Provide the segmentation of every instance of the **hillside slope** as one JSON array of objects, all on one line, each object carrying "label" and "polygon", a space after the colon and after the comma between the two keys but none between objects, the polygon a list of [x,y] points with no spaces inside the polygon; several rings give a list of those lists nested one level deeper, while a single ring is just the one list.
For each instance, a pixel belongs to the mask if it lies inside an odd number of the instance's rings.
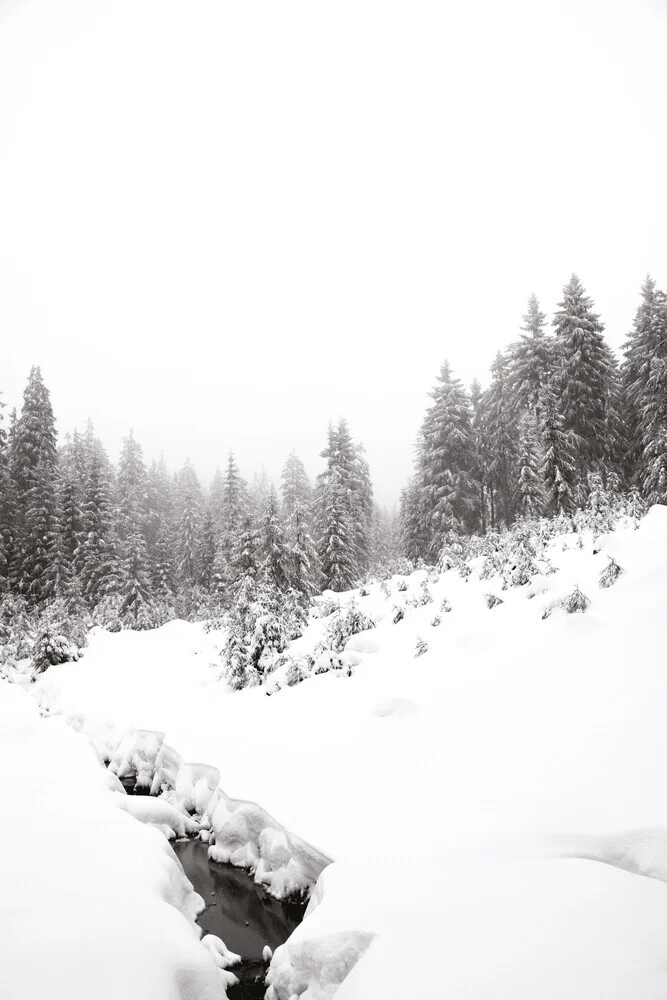
[{"label": "hillside slope", "polygon": [[[311,677],[294,687],[280,687],[280,671],[263,687],[232,693],[219,680],[216,649],[224,637],[204,634],[200,626],[175,621],[153,633],[95,633],[83,661],[50,669],[34,691],[41,704],[66,715],[95,737],[113,742],[126,726],[161,731],[185,759],[217,766],[225,792],[258,802],[290,829],[334,859],[319,880],[308,917],[273,960],[274,997],[327,997],[351,967],[337,998],[426,996],[560,998],[667,997],[667,885],[667,821],[664,790],[667,766],[667,681],[664,652],[667,636],[667,508],[653,507],[638,529],[629,520],[607,535],[560,535],[548,547],[552,570],[536,573],[528,584],[501,590],[500,578],[479,579],[483,559],[473,560],[467,577],[452,568],[426,583],[432,603],[405,607],[405,618],[395,623],[395,606],[423,594],[426,571],[390,583],[388,598],[380,585],[337,597],[343,607],[352,597],[377,626],[350,638],[343,658],[346,668]],[[577,586],[591,600],[585,614],[543,613]],[[327,618],[313,618],[304,636],[292,644],[293,656],[312,651],[327,629]],[[601,589],[598,581],[611,555],[623,571],[612,587]],[[415,657],[419,638],[427,641],[428,650]],[[487,609],[488,592],[504,602]]]}]

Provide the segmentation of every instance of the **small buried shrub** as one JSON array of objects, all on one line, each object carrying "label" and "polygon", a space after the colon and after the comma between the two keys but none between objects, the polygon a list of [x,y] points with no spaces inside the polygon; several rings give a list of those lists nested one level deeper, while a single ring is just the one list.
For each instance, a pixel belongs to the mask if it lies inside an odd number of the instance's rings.
[{"label": "small buried shrub", "polygon": [[392,620],[395,625],[402,620],[403,620],[405,616],[405,612],[403,607],[397,604],[394,608],[394,614]]},{"label": "small buried shrub", "polygon": [[574,590],[560,601],[560,605],[568,614],[577,613],[584,613],[590,604],[590,600],[582,593],[577,585]]},{"label": "small buried shrub", "polygon": [[600,575],[599,586],[604,589],[612,586],[617,580],[620,575],[624,572],[621,566],[611,557],[609,557],[609,562]]},{"label": "small buried shrub", "polygon": [[407,581],[403,578],[398,580],[396,588],[398,592],[404,592],[408,590],[408,586]]},{"label": "small buried shrub", "polygon": [[425,640],[418,636],[417,637],[417,641],[415,649],[415,658],[416,658],[428,652],[428,644]]},{"label": "small buried shrub", "polygon": [[491,593],[488,593],[484,595],[485,597],[485,601],[487,609],[491,609],[503,603],[504,603],[502,599]]},{"label": "small buried shrub", "polygon": [[431,622],[431,626],[436,627],[440,625],[441,623],[441,619],[439,615],[435,615]]},{"label": "small buried shrub", "polygon": [[444,597],[440,605],[440,611],[444,613],[451,612],[452,608],[450,603],[446,596]]}]

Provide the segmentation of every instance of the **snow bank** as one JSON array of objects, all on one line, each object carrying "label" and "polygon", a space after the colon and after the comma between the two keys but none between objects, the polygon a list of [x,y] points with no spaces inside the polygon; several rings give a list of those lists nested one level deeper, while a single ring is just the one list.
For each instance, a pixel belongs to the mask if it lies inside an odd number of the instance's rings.
[{"label": "snow bank", "polygon": [[114,803],[128,798],[108,791],[106,774],[89,742],[58,718],[41,719],[35,702],[19,687],[0,681],[0,954],[0,996],[9,1000],[32,1000],[44,996],[74,1000],[119,1000],[220,1000],[224,983],[209,949],[202,947],[194,918],[203,906],[162,834],[138,823]]},{"label": "snow bank", "polygon": [[[463,575],[456,568],[370,586],[368,595],[336,595],[343,609],[352,597],[377,626],[347,641],[355,669],[312,676],[267,698],[264,687],[233,693],[212,679],[210,643],[199,626],[180,623],[152,633],[94,635],[82,661],[53,667],[36,686],[42,705],[104,733],[107,725],[166,733],[153,778],[174,794],[182,761],[205,761],[217,770],[226,793],[213,792],[201,821],[213,831],[212,856],[251,866],[276,894],[316,873],[320,859],[336,859],[319,876],[307,918],[271,962],[272,986],[279,1000],[289,988],[308,999],[335,994],[341,1000],[413,996],[519,997],[646,1000],[663,995],[667,958],[663,834],[667,821],[667,673],[663,667],[667,635],[667,509],[655,507],[636,530],[630,521],[605,537],[562,535],[554,540],[529,583],[504,589],[499,577],[480,579],[485,559],[472,560]],[[327,617],[315,617],[289,651],[294,658],[311,655],[326,636]],[[342,955],[361,955],[340,985],[323,970],[335,941]],[[578,586],[591,603],[584,614],[566,614],[559,602]],[[609,588],[599,584],[611,555],[624,571]],[[313,859],[304,851],[289,830],[318,848]],[[428,652],[414,659],[417,635],[428,641]],[[485,594],[502,596],[503,604],[487,610]],[[426,579],[432,601],[424,604]]]},{"label": "snow bank", "polygon": [[286,829],[255,803],[231,799],[219,788],[211,805],[210,823],[214,834],[214,841],[209,848],[209,856],[215,861],[252,869],[257,882],[263,884],[271,895],[280,898],[308,891],[316,882],[321,872],[332,860]]}]

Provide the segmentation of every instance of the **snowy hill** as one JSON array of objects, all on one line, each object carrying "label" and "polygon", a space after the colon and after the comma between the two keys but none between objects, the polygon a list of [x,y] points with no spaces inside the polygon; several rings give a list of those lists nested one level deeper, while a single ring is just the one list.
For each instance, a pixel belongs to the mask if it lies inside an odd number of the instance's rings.
[{"label": "snowy hill", "polygon": [[[667,508],[654,506],[638,527],[628,518],[609,535],[563,534],[552,539],[527,584],[503,589],[501,576],[486,575],[484,556],[427,578],[426,571],[334,597],[344,611],[350,602],[376,625],[349,638],[334,669],[318,674],[321,642],[336,615],[312,618],[305,633],[288,650],[293,661],[311,654],[316,665],[302,683],[288,687],[289,659],[260,687],[232,693],[218,678],[221,634],[206,634],[200,625],[174,621],[154,632],[95,633],[82,661],[51,668],[33,690],[42,708],[65,715],[111,758],[131,729],[158,731],[184,759],[217,767],[224,796],[257,803],[307,845],[335,860],[320,876],[305,921],[274,957],[270,975],[275,999],[332,997],[343,999],[416,996],[582,998],[644,998],[666,996],[667,810],[664,791],[667,765],[667,679],[664,668],[667,592]],[[584,614],[568,614],[558,603],[577,587],[591,601]],[[612,587],[599,586],[610,556],[622,570]],[[503,602],[487,607],[490,592]]]}]

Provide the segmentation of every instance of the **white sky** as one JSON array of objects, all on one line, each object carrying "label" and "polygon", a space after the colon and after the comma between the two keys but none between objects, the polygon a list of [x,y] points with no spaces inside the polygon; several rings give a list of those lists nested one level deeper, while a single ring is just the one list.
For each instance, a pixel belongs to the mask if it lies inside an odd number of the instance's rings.
[{"label": "white sky", "polygon": [[91,417],[114,459],[131,424],[149,460],[163,450],[173,469],[189,454],[206,484],[231,446],[246,475],[263,464],[274,478],[294,446],[314,474],[329,420],[344,414],[367,449],[379,501],[392,503],[411,469],[412,448],[431,386],[444,356],[467,382],[476,374],[484,381],[493,354],[515,336],[531,290],[550,313],[571,271],[576,269],[607,324],[610,343],[618,346],[631,322],[645,272],[667,285],[667,3],[655,0],[431,2],[423,0],[210,0],[0,0],[0,329],[4,344],[0,386],[9,405],[18,405],[31,363],[41,364],[62,433]]}]

